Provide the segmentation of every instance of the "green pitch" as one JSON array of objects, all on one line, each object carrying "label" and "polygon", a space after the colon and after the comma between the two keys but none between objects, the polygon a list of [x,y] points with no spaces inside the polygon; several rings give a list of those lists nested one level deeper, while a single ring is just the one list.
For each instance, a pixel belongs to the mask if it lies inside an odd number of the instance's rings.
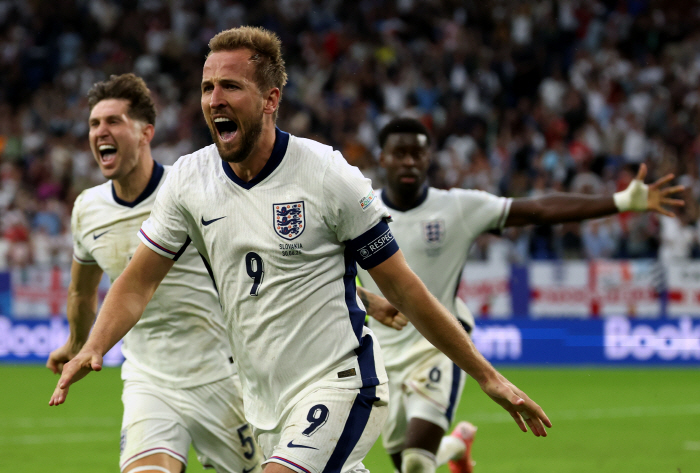
[{"label": "green pitch", "polygon": [[[624,473],[653,472],[688,473],[700,471],[700,374],[698,369],[503,369],[504,374],[541,404],[554,424],[547,439],[520,432],[507,414],[483,395],[473,381],[469,381],[456,415],[457,420],[469,420],[479,427],[473,451],[477,472],[551,473]],[[73,387],[66,405],[50,408],[47,402],[58,378],[44,368],[33,366],[0,366],[0,472],[117,472],[121,406],[120,399],[121,385],[118,369],[108,369],[91,375]],[[375,473],[392,473],[392,467],[378,443],[366,458],[366,466]],[[203,471],[195,457],[191,455],[188,473]],[[439,473],[448,473],[447,467],[441,467]]]}]

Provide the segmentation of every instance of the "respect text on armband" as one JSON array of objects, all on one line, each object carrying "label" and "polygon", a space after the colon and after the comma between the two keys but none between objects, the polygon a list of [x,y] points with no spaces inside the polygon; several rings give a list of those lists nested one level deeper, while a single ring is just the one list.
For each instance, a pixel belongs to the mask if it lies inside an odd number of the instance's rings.
[{"label": "respect text on armband", "polygon": [[384,233],[369,243],[363,246],[359,249],[359,253],[362,258],[366,259],[370,257],[379,252],[389,244],[394,241],[394,237],[389,228]]}]

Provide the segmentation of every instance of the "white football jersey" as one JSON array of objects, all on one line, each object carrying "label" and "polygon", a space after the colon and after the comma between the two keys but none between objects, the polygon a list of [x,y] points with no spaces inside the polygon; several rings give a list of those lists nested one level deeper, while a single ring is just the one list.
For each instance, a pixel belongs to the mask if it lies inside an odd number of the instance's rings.
[{"label": "white football jersey", "polygon": [[365,312],[358,303],[355,284],[356,262],[367,267],[376,266],[399,250],[387,224],[388,212],[372,189],[371,182],[329,147],[276,130],[274,149],[265,167],[251,182],[243,182],[220,157],[214,144],[178,160],[158,196],[150,218],[143,224],[140,234],[142,241],[156,253],[172,258],[189,237],[208,262],[221,297],[227,328],[243,386],[246,419],[260,430],[276,429],[286,409],[315,387],[330,386],[354,388],[375,386],[387,380],[380,353],[370,330],[363,326]]},{"label": "white football jersey", "polygon": [[[126,360],[122,368],[122,378],[132,380],[146,378],[157,384],[176,389],[196,386],[220,380],[235,373],[230,357],[231,352],[225,333],[221,309],[216,291],[202,259],[192,245],[178,249],[178,260],[158,288],[139,321],[125,336],[122,350]],[[154,162],[153,174],[145,190],[134,202],[126,202],[118,198],[110,182],[83,191],[75,202],[72,214],[72,232],[74,243],[74,260],[81,264],[97,264],[106,272],[112,282],[123,272],[140,242],[137,234],[142,223],[148,218],[157,193],[170,169]]]},{"label": "white football jersey", "polygon": [[[502,229],[508,214],[512,200],[476,190],[452,189],[448,191],[427,187],[418,206],[405,212],[397,210],[387,199],[385,191],[380,193],[382,200],[392,210],[392,221],[390,227],[409,265],[435,297],[453,314],[470,327],[474,325],[473,318],[464,304],[456,304],[456,293],[469,250],[475,238],[485,231]],[[404,358],[416,355],[407,351],[410,346],[420,351],[434,349],[411,323],[400,331],[380,324],[370,317],[370,325],[380,342],[387,366],[395,366],[403,363]],[[377,294],[381,292],[367,272],[360,270],[359,277],[363,287]]]}]

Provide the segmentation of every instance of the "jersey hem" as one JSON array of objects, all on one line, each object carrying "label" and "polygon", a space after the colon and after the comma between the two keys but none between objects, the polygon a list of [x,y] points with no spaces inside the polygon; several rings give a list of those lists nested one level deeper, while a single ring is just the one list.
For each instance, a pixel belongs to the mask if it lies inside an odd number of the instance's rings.
[{"label": "jersey hem", "polygon": [[82,259],[76,255],[74,253],[73,258],[73,260],[78,263],[82,265],[97,265],[97,261],[95,260],[86,260]]},{"label": "jersey hem", "polygon": [[122,471],[133,462],[148,456],[158,453],[164,453],[182,462],[186,467],[188,463],[187,457],[165,447],[155,447],[143,451],[132,456],[120,465],[120,471]]}]

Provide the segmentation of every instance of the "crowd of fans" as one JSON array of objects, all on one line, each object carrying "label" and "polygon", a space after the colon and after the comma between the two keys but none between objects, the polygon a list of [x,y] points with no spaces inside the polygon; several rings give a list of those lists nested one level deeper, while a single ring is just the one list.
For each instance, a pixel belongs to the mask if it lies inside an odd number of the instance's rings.
[{"label": "crowd of fans", "polygon": [[558,258],[659,257],[664,260],[699,256],[698,221],[700,137],[700,8],[691,0],[579,0],[500,1],[444,0],[61,0],[52,1],[0,0],[0,268],[69,263],[71,259],[70,212],[75,197],[84,189],[104,181],[88,147],[86,93],[93,83],[114,74],[132,71],[146,79],[159,107],[153,157],[165,164],[212,141],[201,115],[199,84],[208,40],[220,30],[246,24],[263,26],[278,33],[282,40],[289,78],[283,97],[278,123],[283,130],[333,145],[381,188],[384,174],[377,164],[377,131],[394,116],[413,116],[423,121],[435,135],[435,159],[430,175],[432,186],[482,189],[500,195],[523,197],[558,191],[608,194],[627,186],[642,161],[648,163],[650,180],[672,172],[686,188],[687,205],[675,219],[643,214],[625,214],[580,224],[507,230],[501,238],[486,236],[475,245],[474,257],[517,261]]}]

